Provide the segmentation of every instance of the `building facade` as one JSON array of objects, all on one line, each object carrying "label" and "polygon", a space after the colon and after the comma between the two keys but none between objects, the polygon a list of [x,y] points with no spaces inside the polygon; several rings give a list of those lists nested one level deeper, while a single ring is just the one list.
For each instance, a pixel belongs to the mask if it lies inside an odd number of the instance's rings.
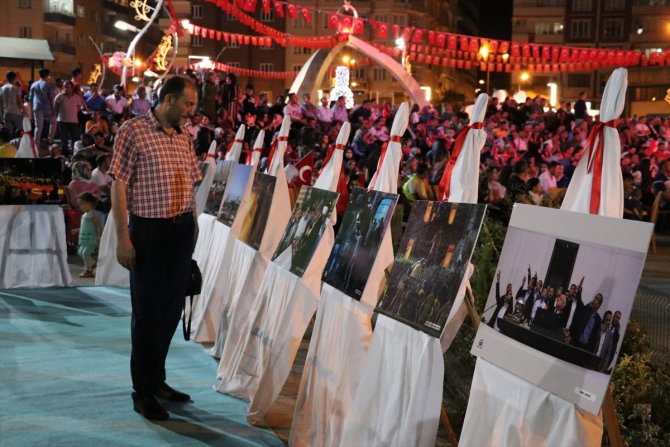
[{"label": "building facade", "polygon": [[[670,0],[514,0],[512,41],[609,49],[640,50],[649,56],[652,52],[667,48],[670,41]],[[589,100],[593,101],[593,108],[598,108],[601,96],[612,69],[608,68],[590,72],[528,74],[528,80],[522,80],[521,73],[513,73],[511,85],[549,96],[547,83],[554,82],[559,86],[559,101],[575,101],[581,91],[586,92]],[[666,91],[670,86],[670,67],[628,67],[627,113],[633,115],[643,115],[651,113],[669,113],[668,106],[663,100]]]}]

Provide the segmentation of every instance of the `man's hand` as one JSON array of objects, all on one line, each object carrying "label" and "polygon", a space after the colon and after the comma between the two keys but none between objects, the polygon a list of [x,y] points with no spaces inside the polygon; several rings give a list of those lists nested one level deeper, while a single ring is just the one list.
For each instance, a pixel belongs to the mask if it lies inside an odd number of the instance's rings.
[{"label": "man's hand", "polygon": [[496,277],[498,282],[500,281],[501,272],[499,271],[498,270],[497,275]]},{"label": "man's hand", "polygon": [[119,240],[117,244],[117,259],[120,265],[129,270],[135,266],[135,250],[132,242],[128,239],[125,240]]}]

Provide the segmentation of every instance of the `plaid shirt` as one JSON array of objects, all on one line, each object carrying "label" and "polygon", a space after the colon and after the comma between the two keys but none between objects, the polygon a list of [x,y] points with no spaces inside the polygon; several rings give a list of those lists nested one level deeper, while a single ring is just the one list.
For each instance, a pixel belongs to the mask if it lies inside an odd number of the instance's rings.
[{"label": "plaid shirt", "polygon": [[131,214],[146,218],[170,218],[190,211],[195,208],[193,189],[195,183],[201,181],[202,177],[197,161],[192,141],[185,130],[176,128],[173,135],[169,136],[162,127],[152,111],[144,115],[130,120],[120,127],[115,140],[113,156],[109,173],[113,178],[128,185],[128,209]]}]

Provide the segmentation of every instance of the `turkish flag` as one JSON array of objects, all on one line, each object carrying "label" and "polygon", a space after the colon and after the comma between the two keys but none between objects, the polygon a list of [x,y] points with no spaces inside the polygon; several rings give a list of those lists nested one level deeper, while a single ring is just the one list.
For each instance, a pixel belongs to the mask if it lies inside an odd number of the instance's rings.
[{"label": "turkish flag", "polygon": [[[457,38],[454,34],[449,34],[447,40],[448,41],[447,48],[452,51],[457,50]],[[438,33],[436,40],[437,45],[442,46],[443,48],[444,44],[445,33]]]},{"label": "turkish flag", "polygon": [[498,51],[499,44],[497,40],[491,40],[489,43],[489,52],[493,54],[497,53]]},{"label": "turkish flag", "polygon": [[340,25],[340,22],[339,17],[337,13],[330,13],[328,17],[328,28],[332,30],[338,30]]},{"label": "turkish flag", "polygon": [[517,58],[515,57],[520,57],[520,44],[515,42],[511,44],[511,56]]},{"label": "turkish flag", "polygon": [[353,21],[351,16],[342,16],[341,19],[341,32],[346,33],[352,33]]},{"label": "turkish flag", "polygon": [[256,8],[257,2],[257,0],[245,0],[244,7],[243,9],[248,12],[254,12]]},{"label": "turkish flag", "polygon": [[410,27],[405,27],[402,32],[402,37],[403,39],[406,43],[410,41],[412,32],[412,28]]},{"label": "turkish flag", "polygon": [[287,11],[289,18],[293,19],[297,18],[297,6],[294,4],[287,4]]},{"label": "turkish flag", "polygon": [[412,42],[416,43],[420,43],[422,41],[423,37],[423,30],[421,29],[415,29],[412,38]]},{"label": "turkish flag", "polygon": [[282,18],[284,18],[284,14],[283,3],[277,2],[279,1],[274,1],[273,3],[277,17]]},{"label": "turkish flag", "polygon": [[509,49],[509,42],[507,41],[501,41],[499,45],[499,52],[503,54],[507,53]]},{"label": "turkish flag", "polygon": [[551,57],[551,50],[549,46],[544,45],[542,48],[542,58],[546,60],[550,59]]},{"label": "turkish flag", "polygon": [[271,1],[269,0],[262,0],[262,7],[263,11],[265,14],[269,14],[271,9]]},{"label": "turkish flag", "polygon": [[300,10],[302,16],[304,20],[307,24],[311,23],[312,19],[311,13],[311,9],[303,6]]},{"label": "turkish flag", "polygon": [[384,22],[379,22],[379,23],[377,27],[377,38],[382,39],[387,39],[388,35],[388,23]]},{"label": "turkish flag", "polygon": [[436,35],[435,31],[429,30],[427,33],[428,44],[430,45],[434,45],[435,43],[435,39]]},{"label": "turkish flag", "polygon": [[293,165],[288,165],[286,171],[289,187],[294,188],[299,188],[304,185],[311,186],[311,182],[312,176],[315,171],[313,152],[310,152]]},{"label": "turkish flag", "polygon": [[400,26],[396,24],[395,23],[392,27],[393,33],[394,38],[395,38],[399,37],[400,33]]},{"label": "turkish flag", "polygon": [[353,21],[353,34],[363,34],[364,32],[364,20],[360,18],[354,18]]},{"label": "turkish flag", "polygon": [[469,41],[467,37],[465,36],[461,36],[460,39],[460,50],[463,51],[468,51],[469,43]]}]

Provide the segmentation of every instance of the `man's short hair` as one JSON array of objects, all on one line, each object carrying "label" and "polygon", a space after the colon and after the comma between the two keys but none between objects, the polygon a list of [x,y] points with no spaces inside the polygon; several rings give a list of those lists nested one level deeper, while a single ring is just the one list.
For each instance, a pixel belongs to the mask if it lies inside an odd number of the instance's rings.
[{"label": "man's short hair", "polygon": [[12,82],[16,79],[17,75],[16,72],[12,71],[9,71],[6,73],[6,77],[7,81],[11,83]]},{"label": "man's short hair", "polygon": [[529,191],[536,187],[540,182],[541,181],[537,178],[535,177],[528,180],[528,189]]},{"label": "man's short hair", "polygon": [[45,68],[42,69],[38,71],[39,75],[41,78],[45,78],[49,76],[50,74],[50,70]]},{"label": "man's short hair", "polygon": [[162,103],[167,95],[171,94],[177,99],[181,97],[185,88],[187,83],[193,86],[193,81],[189,79],[182,76],[173,76],[166,81],[163,85],[160,90],[158,103]]},{"label": "man's short hair", "polygon": [[74,78],[81,74],[82,74],[82,70],[79,68],[74,68],[71,72],[72,78]]},{"label": "man's short hair", "polygon": [[553,161],[549,163],[548,168],[550,169],[554,168],[560,164],[560,163],[556,161]]}]

